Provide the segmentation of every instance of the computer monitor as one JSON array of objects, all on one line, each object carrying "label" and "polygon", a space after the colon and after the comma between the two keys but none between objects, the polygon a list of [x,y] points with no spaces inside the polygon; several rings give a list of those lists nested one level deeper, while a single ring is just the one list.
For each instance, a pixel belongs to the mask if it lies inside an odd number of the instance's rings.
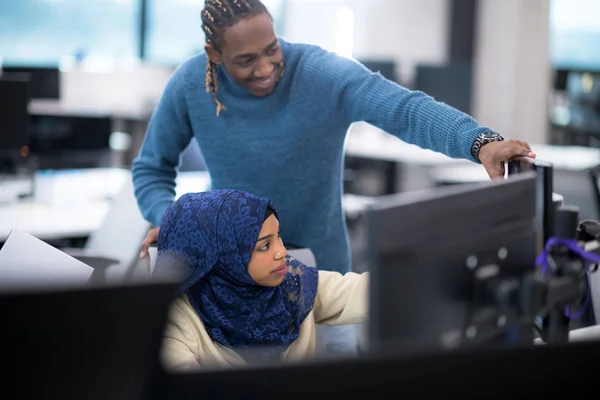
[{"label": "computer monitor", "polygon": [[471,113],[472,99],[472,67],[471,63],[465,62],[453,62],[446,65],[418,65],[416,69],[416,74],[414,86],[415,90],[421,91],[431,96],[437,100],[466,113]]},{"label": "computer monitor", "polygon": [[28,154],[29,138],[28,134],[29,124],[29,119],[28,106],[30,98],[29,95],[29,81],[26,76],[18,74],[0,77],[0,172],[5,172],[5,169],[12,169],[18,158]]},{"label": "computer monitor", "polygon": [[58,67],[38,67],[18,66],[15,65],[11,66],[1,66],[2,74],[12,74],[12,73],[27,74],[30,76],[31,84],[31,99],[53,99],[58,100],[60,97],[60,71]]},{"label": "computer monitor", "polygon": [[40,115],[33,114],[31,120],[29,133],[31,142],[31,152],[36,155],[47,155],[56,156],[60,154],[81,151],[96,151],[110,148],[110,138],[113,132],[113,120],[110,115],[86,116]]},{"label": "computer monitor", "polygon": [[535,310],[527,304],[519,304],[522,275],[534,272],[536,255],[536,178],[533,172],[503,180],[471,185],[458,185],[389,196],[371,205],[365,213],[367,225],[367,258],[371,276],[369,330],[370,348],[378,352],[384,349],[412,352],[417,351],[436,351],[471,345],[516,343],[531,344],[533,340],[533,325]]},{"label": "computer monitor", "polygon": [[1,393],[3,398],[20,398],[24,399],[43,398],[70,399],[126,399],[131,400],[152,398],[161,370],[159,355],[170,304],[178,284],[166,280],[159,282],[130,284],[123,286],[95,286],[73,289],[0,292],[0,314],[2,318],[2,328],[0,332],[0,349],[3,361],[9,370],[7,377],[12,376],[16,379],[2,379]]},{"label": "computer monitor", "polygon": [[552,86],[555,91],[561,92],[565,92],[568,88],[569,70],[567,69],[556,68],[553,72],[554,72],[553,78],[554,77]]},{"label": "computer monitor", "polygon": [[380,73],[384,77],[389,80],[394,82],[399,83],[396,71],[397,67],[397,63],[393,61],[389,60],[360,60],[358,61],[366,67],[366,68],[375,73]]},{"label": "computer monitor", "polygon": [[[166,375],[161,392],[161,398],[172,400],[194,400],[208,398],[230,399],[239,398],[280,398],[283,392],[293,394],[295,398],[307,398],[318,394],[317,398],[370,398],[376,393],[396,393],[400,397],[419,398],[438,398],[442,392],[446,397],[470,398],[477,397],[498,399],[517,398],[571,398],[574,393],[586,390],[596,390],[596,370],[595,365],[600,354],[600,344],[596,342],[551,346],[532,346],[528,348],[469,350],[407,357],[388,352],[351,359],[344,358],[317,362],[307,362],[256,368],[235,368],[211,371],[191,371]],[[560,378],[551,379],[548,371],[560,371]]]},{"label": "computer monitor", "polygon": [[29,116],[28,110],[29,98],[29,81],[25,76],[19,75],[8,77],[0,77],[0,152],[4,152],[21,151],[21,149],[29,144],[28,138]]}]

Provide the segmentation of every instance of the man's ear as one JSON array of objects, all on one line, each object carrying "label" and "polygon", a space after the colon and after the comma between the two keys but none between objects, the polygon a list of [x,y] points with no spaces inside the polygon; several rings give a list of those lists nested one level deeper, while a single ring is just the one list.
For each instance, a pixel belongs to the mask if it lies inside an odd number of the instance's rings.
[{"label": "man's ear", "polygon": [[216,64],[220,64],[222,63],[222,59],[221,55],[218,50],[213,47],[212,45],[206,43],[205,48],[206,54],[207,54],[210,60],[211,61]]}]

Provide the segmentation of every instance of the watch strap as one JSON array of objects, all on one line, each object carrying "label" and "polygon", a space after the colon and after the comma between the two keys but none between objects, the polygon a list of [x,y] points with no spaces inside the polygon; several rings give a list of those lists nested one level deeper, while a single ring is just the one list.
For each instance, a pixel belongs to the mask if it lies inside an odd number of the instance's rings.
[{"label": "watch strap", "polygon": [[471,153],[476,160],[480,162],[479,158],[479,154],[482,147],[487,144],[492,142],[503,141],[504,139],[499,133],[491,131],[493,132],[480,133],[475,139],[471,147]]}]

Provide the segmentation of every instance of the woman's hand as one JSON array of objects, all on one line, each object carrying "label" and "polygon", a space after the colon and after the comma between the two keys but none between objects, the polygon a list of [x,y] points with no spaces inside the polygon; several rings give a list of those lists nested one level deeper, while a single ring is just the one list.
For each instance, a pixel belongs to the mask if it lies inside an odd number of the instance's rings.
[{"label": "woman's hand", "polygon": [[505,163],[516,157],[524,157],[535,158],[536,156],[531,150],[529,144],[523,141],[515,140],[510,140],[506,141],[501,141],[486,143],[480,150],[479,155],[479,159],[491,179],[503,178],[505,174]]},{"label": "woman's hand", "polygon": [[148,256],[148,250],[151,244],[156,242],[158,238],[159,230],[159,228],[152,228],[148,233],[142,244],[141,248],[140,259],[143,259]]}]

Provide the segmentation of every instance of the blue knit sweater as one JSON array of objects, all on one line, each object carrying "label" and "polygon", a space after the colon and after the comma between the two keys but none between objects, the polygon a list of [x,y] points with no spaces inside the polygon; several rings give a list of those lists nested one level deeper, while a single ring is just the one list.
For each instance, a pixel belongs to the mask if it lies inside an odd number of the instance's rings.
[{"label": "blue knit sweater", "polygon": [[310,248],[314,252],[319,268],[347,272],[351,266],[348,236],[342,206],[343,145],[350,123],[366,121],[407,142],[457,158],[472,159],[470,149],[474,139],[480,132],[489,131],[470,117],[419,92],[410,91],[371,72],[358,63],[311,45],[288,43],[281,40],[285,74],[271,95],[263,98],[254,97],[230,79],[223,68],[218,69],[218,98],[226,108],[217,118],[215,102],[205,88],[206,55],[202,54],[189,59],[178,68],[168,83],[150,122],[141,150],[133,165],[133,179],[136,197],[143,216],[154,225],[159,226],[163,214],[175,197],[174,182],[180,154],[194,137],[198,142],[211,177],[212,188],[242,190],[271,199],[280,212],[283,242]]}]

